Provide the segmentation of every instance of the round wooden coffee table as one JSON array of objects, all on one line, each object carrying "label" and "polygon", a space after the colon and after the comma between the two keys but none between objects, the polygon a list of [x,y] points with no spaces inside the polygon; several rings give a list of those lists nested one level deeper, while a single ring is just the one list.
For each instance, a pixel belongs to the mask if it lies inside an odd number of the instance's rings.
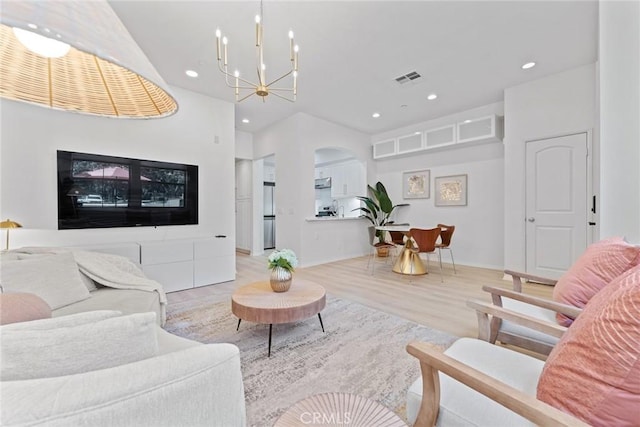
[{"label": "round wooden coffee table", "polygon": [[282,414],[273,427],[343,426],[390,427],[406,427],[406,423],[396,414],[379,403],[363,396],[346,393],[324,393],[311,396],[298,402]]},{"label": "round wooden coffee table", "polygon": [[274,292],[268,281],[252,283],[239,288],[232,294],[232,312],[238,319],[237,331],[242,320],[269,325],[269,334],[268,355],[270,358],[272,328],[273,324],[291,323],[311,317],[317,314],[323,333],[324,329],[320,313],[326,305],[326,292],[323,287],[313,282],[302,279],[294,279],[290,289],[285,292]]}]

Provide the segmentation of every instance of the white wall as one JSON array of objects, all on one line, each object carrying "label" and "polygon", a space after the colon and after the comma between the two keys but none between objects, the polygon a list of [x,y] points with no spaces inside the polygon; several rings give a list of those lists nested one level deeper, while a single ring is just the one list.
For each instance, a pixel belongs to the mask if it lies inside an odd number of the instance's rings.
[{"label": "white wall", "polygon": [[235,132],[235,157],[240,159],[244,159],[248,160],[253,159],[253,136],[251,133],[237,130]]},{"label": "white wall", "polygon": [[[11,246],[36,245],[72,245],[212,236],[216,234],[225,234],[235,241],[234,194],[234,109],[233,104],[174,87],[172,90],[179,104],[179,112],[168,118],[147,120],[111,119],[59,111],[7,100],[1,100],[1,199],[0,217],[14,219],[25,227],[11,233]],[[57,179],[56,150],[64,150],[199,165],[199,225],[72,230],[57,230]]]},{"label": "white wall", "polygon": [[640,3],[636,1],[623,2],[617,1],[599,1],[599,97],[600,130],[601,220],[600,233],[602,237],[625,235],[630,242],[640,243],[640,33]]},{"label": "white wall", "polygon": [[[366,254],[368,249],[366,227],[358,220],[347,221],[339,226],[351,232],[342,234],[335,239],[329,231],[333,229],[331,223],[312,223],[304,220],[315,215],[314,208],[315,193],[314,186],[314,153],[317,148],[343,148],[352,152],[356,158],[366,164],[371,165],[371,152],[368,135],[303,113],[297,113],[292,116],[254,135],[254,158],[258,159],[274,153],[276,160],[276,204],[278,208],[276,219],[276,241],[278,248],[292,248],[297,254],[301,264],[306,266]],[[373,176],[374,170],[368,170],[368,176]],[[341,247],[341,254],[336,252],[336,247]]]},{"label": "white wall", "polygon": [[[595,127],[595,64],[590,64],[510,88],[505,90],[505,136],[504,140],[505,150],[504,186],[505,204],[504,210],[505,268],[522,271],[526,268],[525,251],[525,141],[591,130]],[[592,141],[597,147],[597,137]],[[597,195],[597,186],[593,187]]]},{"label": "white wall", "polygon": [[[439,223],[455,225],[456,229],[452,242],[456,263],[482,267],[502,269],[504,252],[503,239],[503,144],[499,142],[494,143],[443,148],[402,157],[377,160],[377,180],[384,184],[394,204],[409,203],[411,206],[398,208],[395,217],[396,222],[407,222],[419,228],[433,228]],[[416,124],[373,136],[372,141],[377,141],[458,122],[468,118],[473,118],[494,114],[503,115],[503,103],[496,103],[429,121]],[[457,175],[468,174],[468,195],[467,206],[445,207],[435,207],[434,202],[434,178],[440,176]],[[403,199],[402,172],[429,169],[431,194],[429,199]],[[445,252],[445,261],[449,262]]]}]

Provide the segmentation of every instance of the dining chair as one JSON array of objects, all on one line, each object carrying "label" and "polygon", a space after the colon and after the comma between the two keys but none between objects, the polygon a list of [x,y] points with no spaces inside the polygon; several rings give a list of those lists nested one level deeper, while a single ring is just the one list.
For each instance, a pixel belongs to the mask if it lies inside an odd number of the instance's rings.
[{"label": "dining chair", "polygon": [[442,268],[441,250],[445,249],[449,250],[450,253],[454,271],[454,274],[457,274],[455,264],[453,253],[451,247],[451,239],[453,234],[455,230],[455,226],[442,224],[437,224],[441,231],[440,236],[441,242],[436,244],[436,248],[438,249],[439,256],[440,268]]},{"label": "dining chair", "polygon": [[[377,239],[376,234],[376,230],[374,226],[369,226],[368,228],[369,242],[371,249],[370,255],[368,259],[367,266],[368,271],[370,263],[372,265],[371,274],[374,275],[375,267],[375,261],[377,253],[377,249],[381,247],[385,247],[391,250],[395,249],[396,247],[394,244],[385,242],[386,243],[374,243]],[[386,262],[386,258],[384,261]]]},{"label": "dining chair", "polygon": [[[400,231],[389,231],[389,236],[390,234],[391,241],[395,246],[395,255],[397,259],[397,257],[402,249],[405,245],[405,233]],[[399,226],[409,226],[409,223],[394,223],[390,225]]]},{"label": "dining chair", "polygon": [[[427,229],[411,228],[409,232],[410,237],[414,240],[417,246],[413,251],[419,253],[425,253],[427,256],[427,271],[429,267],[429,260],[430,254],[435,254],[436,248],[436,242],[441,232],[441,228],[437,227],[432,229]],[[443,282],[442,269],[441,264],[440,267],[441,282]]]}]

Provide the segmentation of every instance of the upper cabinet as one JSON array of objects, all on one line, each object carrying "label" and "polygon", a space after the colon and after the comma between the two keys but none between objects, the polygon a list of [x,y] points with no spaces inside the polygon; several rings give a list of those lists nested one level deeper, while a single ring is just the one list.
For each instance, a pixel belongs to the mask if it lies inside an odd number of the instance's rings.
[{"label": "upper cabinet", "polygon": [[502,141],[504,124],[503,117],[495,115],[466,120],[441,127],[430,129],[412,134],[382,141],[373,144],[373,158],[378,159],[387,157],[403,155],[409,153],[447,147],[453,147],[468,143],[498,142]]},{"label": "upper cabinet", "polygon": [[396,139],[387,140],[378,142],[373,145],[373,158],[381,158],[396,155],[397,153]]},{"label": "upper cabinet", "polygon": [[503,118],[495,115],[494,115],[471,120],[466,120],[457,124],[457,142],[460,143],[478,141],[501,141],[503,137]]}]

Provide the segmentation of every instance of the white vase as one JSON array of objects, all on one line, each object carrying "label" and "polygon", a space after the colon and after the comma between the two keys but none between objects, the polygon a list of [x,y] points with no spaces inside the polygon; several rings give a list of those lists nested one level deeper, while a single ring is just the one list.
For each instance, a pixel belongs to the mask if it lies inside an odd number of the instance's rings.
[{"label": "white vase", "polygon": [[292,272],[282,267],[276,266],[278,267],[273,268],[271,274],[270,279],[270,283],[271,287],[274,292],[285,292],[289,290],[292,282]]}]

